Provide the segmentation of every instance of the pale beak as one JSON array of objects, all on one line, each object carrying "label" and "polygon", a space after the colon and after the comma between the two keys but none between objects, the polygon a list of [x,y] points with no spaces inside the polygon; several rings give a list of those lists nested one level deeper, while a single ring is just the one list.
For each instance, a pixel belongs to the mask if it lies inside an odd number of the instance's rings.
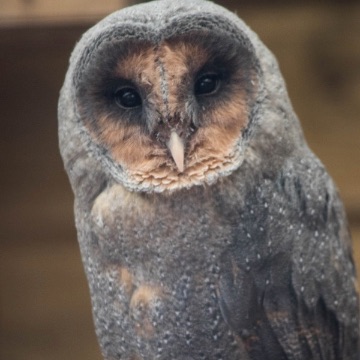
[{"label": "pale beak", "polygon": [[184,171],[184,143],[183,141],[175,131],[172,131],[167,146],[170,151],[172,157],[180,173]]}]

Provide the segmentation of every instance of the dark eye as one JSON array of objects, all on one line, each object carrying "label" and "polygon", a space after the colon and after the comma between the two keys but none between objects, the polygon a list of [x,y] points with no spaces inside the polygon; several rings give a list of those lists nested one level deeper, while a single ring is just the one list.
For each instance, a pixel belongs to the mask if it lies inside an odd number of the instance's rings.
[{"label": "dark eye", "polygon": [[195,95],[209,95],[215,93],[218,89],[220,81],[219,76],[216,74],[205,74],[200,77],[196,80],[194,91],[195,91]]},{"label": "dark eye", "polygon": [[117,105],[123,108],[134,108],[140,106],[142,102],[139,94],[134,88],[128,87],[123,87],[125,88],[118,89],[115,93],[115,101]]}]

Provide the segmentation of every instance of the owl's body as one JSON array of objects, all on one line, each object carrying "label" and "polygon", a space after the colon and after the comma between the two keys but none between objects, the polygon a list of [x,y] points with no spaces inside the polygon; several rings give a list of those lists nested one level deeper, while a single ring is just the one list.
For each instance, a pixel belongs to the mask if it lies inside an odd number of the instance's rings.
[{"label": "owl's body", "polygon": [[358,359],[358,301],[350,241],[342,205],[331,180],[320,162],[308,149],[287,96],[285,87],[273,56],[239,18],[214,4],[202,1],[173,1],[165,0],[123,10],[108,17],[86,33],[74,51],[60,101],[59,109],[61,150],[75,195],[75,210],[79,241],[90,288],[97,334],[105,359],[172,359],[176,360],[219,359],[227,360]]}]

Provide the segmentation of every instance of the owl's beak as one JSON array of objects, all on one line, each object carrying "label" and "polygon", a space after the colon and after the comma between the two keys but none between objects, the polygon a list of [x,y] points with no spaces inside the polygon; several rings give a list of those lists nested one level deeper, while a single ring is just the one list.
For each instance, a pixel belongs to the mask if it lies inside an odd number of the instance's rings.
[{"label": "owl's beak", "polygon": [[184,171],[184,143],[183,141],[178,134],[174,131],[172,131],[170,137],[169,141],[167,142],[167,146],[170,151],[172,157],[180,173]]}]

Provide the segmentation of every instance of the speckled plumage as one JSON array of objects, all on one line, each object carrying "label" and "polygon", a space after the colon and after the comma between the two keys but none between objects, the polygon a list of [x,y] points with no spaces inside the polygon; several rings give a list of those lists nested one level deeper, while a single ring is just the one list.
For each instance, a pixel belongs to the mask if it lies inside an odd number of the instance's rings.
[{"label": "speckled plumage", "polygon": [[[207,1],[163,0],[128,8],[114,13],[86,32],[74,50],[59,102],[59,126],[60,148],[75,196],[76,224],[81,251],[90,289],[97,335],[105,359],[238,360],[270,360],[293,359],[354,360],[359,358],[358,299],[350,239],[342,205],[332,182],[323,166],[306,145],[300,126],[292,108],[275,58],[252,31],[235,15]],[[227,72],[219,64],[234,64],[218,93],[206,98],[195,98],[191,92],[193,78],[214,56],[211,47],[221,57],[215,61],[217,71]],[[129,77],[143,91],[141,113],[136,116],[128,109],[116,110],[112,95],[119,77]],[[184,170],[179,170],[169,154],[166,141],[174,129],[179,133],[185,144]]]}]

